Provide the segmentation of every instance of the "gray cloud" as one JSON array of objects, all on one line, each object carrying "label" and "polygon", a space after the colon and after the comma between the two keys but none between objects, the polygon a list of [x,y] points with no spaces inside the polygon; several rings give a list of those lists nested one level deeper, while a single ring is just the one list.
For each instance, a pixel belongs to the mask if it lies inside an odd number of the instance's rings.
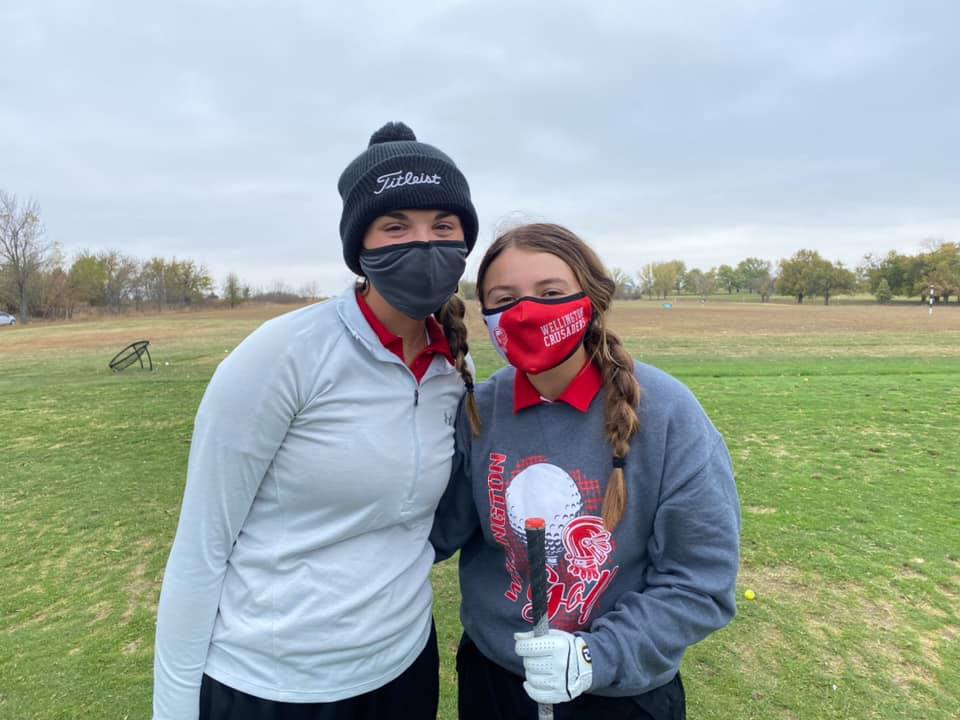
[{"label": "gray cloud", "polygon": [[149,8],[113,0],[87,3],[14,0],[0,7],[5,43],[0,49],[0,185],[40,201],[51,236],[69,250],[112,247],[142,256],[175,254],[203,260],[219,277],[234,270],[255,283],[318,281],[329,293],[350,280],[339,253],[337,176],[382,121],[403,118],[421,137],[451,153],[471,180],[486,242],[500,219],[515,211],[568,224],[594,243],[608,262],[633,271],[648,261],[678,257],[701,268],[754,255],[776,260],[806,245],[853,265],[866,251],[913,250],[925,236],[957,239],[960,102],[953,86],[960,53],[951,35],[960,20],[960,9],[953,2],[697,2],[667,7],[647,2],[520,4],[504,2],[316,3],[171,2]]}]

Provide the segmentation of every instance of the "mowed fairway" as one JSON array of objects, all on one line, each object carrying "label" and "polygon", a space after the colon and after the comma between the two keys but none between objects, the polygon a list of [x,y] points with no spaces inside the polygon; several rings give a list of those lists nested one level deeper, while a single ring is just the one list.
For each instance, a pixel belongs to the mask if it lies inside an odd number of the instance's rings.
[{"label": "mowed fairway", "polygon": [[[691,387],[724,435],[733,456],[744,516],[738,616],[732,625],[688,652],[683,668],[691,718],[723,720],[904,718],[954,720],[960,709],[960,307],[937,308],[931,317],[922,307],[760,305],[682,302],[665,311],[656,303],[625,303],[614,311],[613,324],[637,358],[672,372]],[[0,328],[0,718],[149,718],[155,610],[162,574],[178,516],[194,412],[216,364],[263,320],[287,308],[247,308],[230,311],[133,316],[105,321]],[[456,717],[454,655],[458,633],[456,564],[447,562],[435,571],[436,613],[441,640],[444,719]],[[123,344],[149,338],[157,369],[153,374],[134,368],[113,376],[105,364]],[[474,356],[483,378],[500,366],[473,311]],[[753,602],[742,599],[747,587],[757,593]]]}]

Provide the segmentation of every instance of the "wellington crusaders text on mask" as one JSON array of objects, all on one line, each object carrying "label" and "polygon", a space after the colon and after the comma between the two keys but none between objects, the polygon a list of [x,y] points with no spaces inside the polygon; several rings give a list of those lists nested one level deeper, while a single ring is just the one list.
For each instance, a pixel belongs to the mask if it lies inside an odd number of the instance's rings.
[{"label": "wellington crusaders text on mask", "polygon": [[523,297],[508,305],[489,309],[483,311],[484,319],[494,345],[507,362],[525,373],[537,374],[556,367],[570,357],[581,344],[592,317],[592,305],[584,292],[562,298],[546,298]]}]

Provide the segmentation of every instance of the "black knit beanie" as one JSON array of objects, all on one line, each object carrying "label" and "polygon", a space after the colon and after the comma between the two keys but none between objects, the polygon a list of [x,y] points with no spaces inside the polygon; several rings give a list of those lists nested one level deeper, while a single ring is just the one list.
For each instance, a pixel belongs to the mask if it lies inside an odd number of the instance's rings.
[{"label": "black knit beanie", "polygon": [[449,157],[437,148],[417,141],[414,132],[402,122],[386,124],[371,136],[368,148],[349,164],[340,177],[337,188],[344,202],[340,230],[346,264],[355,274],[362,275],[359,259],[363,238],[370,223],[382,214],[404,209],[436,209],[455,213],[460,219],[468,252],[474,247],[478,231],[478,222],[466,179]]}]

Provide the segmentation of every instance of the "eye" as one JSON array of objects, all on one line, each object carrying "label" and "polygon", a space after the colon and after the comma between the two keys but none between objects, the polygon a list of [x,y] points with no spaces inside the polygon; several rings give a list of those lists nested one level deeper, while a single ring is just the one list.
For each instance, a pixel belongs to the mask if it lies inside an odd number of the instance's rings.
[{"label": "eye", "polygon": [[445,221],[434,225],[434,229],[439,232],[452,232],[455,228],[453,224],[449,222]]},{"label": "eye", "polygon": [[498,307],[509,303],[513,301],[514,297],[509,294],[499,294],[491,298],[491,307]]},{"label": "eye", "polygon": [[561,290],[554,288],[549,288],[541,291],[541,297],[549,298],[556,297],[561,297],[565,294]]},{"label": "eye", "polygon": [[406,226],[400,223],[391,223],[383,227],[383,231],[389,233],[396,233],[403,232],[406,228]]}]

